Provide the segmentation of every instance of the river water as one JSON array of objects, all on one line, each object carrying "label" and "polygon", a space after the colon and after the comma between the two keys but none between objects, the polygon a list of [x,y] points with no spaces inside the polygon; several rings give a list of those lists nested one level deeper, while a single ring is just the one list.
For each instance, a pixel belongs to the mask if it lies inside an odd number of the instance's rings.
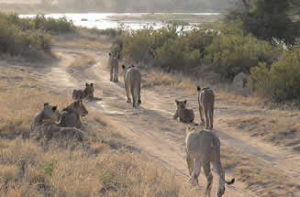
[{"label": "river water", "polygon": [[[186,25],[185,26],[186,29],[189,29],[196,25],[201,24],[200,20],[188,20],[194,17],[195,18],[202,18],[218,16],[221,14],[219,13],[167,13],[169,14],[161,13],[154,13],[156,14],[150,13],[70,13],[58,14],[52,13],[54,14],[46,14],[45,17],[55,18],[56,19],[60,18],[65,17],[69,20],[73,21],[74,25],[88,28],[107,29],[112,28],[114,29],[122,27],[126,29],[135,30],[141,29],[145,27],[150,27],[150,26],[154,29],[158,29],[168,24],[160,18],[167,16],[171,18],[176,18],[182,19],[179,17],[186,18],[184,21]],[[36,16],[35,14],[31,14],[27,15],[20,15],[21,18],[32,18]],[[152,17],[146,17],[150,15]]]}]

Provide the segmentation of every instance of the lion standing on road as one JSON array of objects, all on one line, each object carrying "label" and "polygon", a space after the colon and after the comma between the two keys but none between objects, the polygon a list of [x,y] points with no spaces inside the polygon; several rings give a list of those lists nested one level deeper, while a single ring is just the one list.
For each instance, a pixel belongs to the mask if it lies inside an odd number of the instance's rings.
[{"label": "lion standing on road", "polygon": [[201,168],[202,167],[207,180],[206,193],[207,196],[210,196],[213,180],[213,176],[211,172],[211,164],[213,165],[213,169],[215,170],[219,177],[219,183],[217,195],[219,197],[223,196],[225,192],[225,184],[229,185],[234,183],[235,179],[228,181],[225,180],[225,173],[222,167],[220,156],[220,141],[216,134],[212,132],[204,130],[196,131],[196,129],[187,126],[186,133],[187,131],[186,142],[186,159],[190,176],[190,182],[193,184],[198,184],[198,178],[200,174]]},{"label": "lion standing on road", "polygon": [[130,103],[131,103],[130,92],[132,99],[133,107],[136,107],[141,104],[141,74],[139,70],[134,66],[133,65],[131,66],[125,67],[127,66],[123,65],[122,66],[124,73],[124,77],[125,89],[127,97],[127,102]]},{"label": "lion standing on road", "polygon": [[113,50],[113,52],[109,52],[109,56],[110,72],[110,81],[117,82],[118,82],[118,78],[119,64],[120,54],[118,52],[114,52]]},{"label": "lion standing on road", "polygon": [[212,90],[208,87],[200,89],[202,88],[199,86],[197,86],[198,96],[199,111],[200,113],[201,123],[204,123],[203,112],[205,116],[205,125],[206,129],[213,129],[213,124],[214,108],[215,96],[213,90]]}]

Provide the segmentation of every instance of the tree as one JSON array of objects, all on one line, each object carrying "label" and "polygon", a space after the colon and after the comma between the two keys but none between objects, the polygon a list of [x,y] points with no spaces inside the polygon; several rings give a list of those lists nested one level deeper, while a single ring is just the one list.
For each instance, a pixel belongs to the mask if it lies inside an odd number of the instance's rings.
[{"label": "tree", "polygon": [[253,34],[257,37],[274,43],[282,41],[287,44],[294,44],[296,40],[297,36],[297,25],[291,19],[288,14],[292,6],[291,0],[256,0],[254,4],[254,9],[251,9],[248,3],[247,12],[243,18],[245,31]]}]

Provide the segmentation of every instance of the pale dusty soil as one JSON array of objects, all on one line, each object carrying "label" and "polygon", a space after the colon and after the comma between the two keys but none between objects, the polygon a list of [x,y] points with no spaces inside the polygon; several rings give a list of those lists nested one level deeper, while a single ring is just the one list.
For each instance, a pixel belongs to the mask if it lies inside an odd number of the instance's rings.
[{"label": "pale dusty soil", "polygon": [[[185,160],[185,152],[184,148],[185,130],[186,125],[173,120],[172,116],[175,110],[174,98],[187,98],[189,103],[189,107],[192,107],[196,113],[196,122],[199,122],[199,116],[197,108],[197,98],[196,93],[192,96],[185,96],[184,92],[180,90],[166,88],[164,91],[155,89],[142,89],[142,104],[138,109],[133,109],[131,105],[126,102],[125,92],[123,86],[123,81],[116,83],[109,82],[109,72],[107,66],[107,51],[103,49],[97,51],[84,48],[76,48],[60,47],[56,46],[53,51],[62,59],[56,63],[36,78],[48,84],[51,88],[64,94],[70,98],[73,88],[83,88],[86,81],[95,83],[96,90],[95,95],[103,98],[103,101],[93,102],[89,102],[88,106],[98,110],[108,118],[116,131],[126,138],[144,153],[177,173],[179,178],[183,181],[187,181],[187,170]],[[229,151],[233,158],[229,163],[233,163],[233,168],[227,168],[226,178],[237,177],[236,184],[227,188],[225,196],[268,196],[265,190],[280,189],[280,185],[276,182],[264,185],[247,185],[247,177],[239,177],[244,179],[243,183],[234,170],[234,167],[244,162],[249,162],[249,168],[254,168],[266,174],[273,172],[267,179],[274,180],[290,181],[293,183],[300,184],[300,155],[295,152],[263,142],[258,139],[242,133],[227,125],[226,120],[236,116],[242,115],[246,113],[233,103],[222,101],[217,101],[216,105],[215,122],[215,131],[221,139],[222,146],[222,150],[225,154]],[[300,185],[292,185],[293,189],[287,188],[282,189],[282,196],[300,196]],[[88,55],[94,58],[96,63],[82,66],[71,66],[75,62]],[[206,182],[202,172],[200,183],[200,190],[203,191]],[[214,188],[217,184],[217,176],[215,175]],[[263,113],[259,109],[257,113]],[[251,108],[252,112],[256,110]]]}]

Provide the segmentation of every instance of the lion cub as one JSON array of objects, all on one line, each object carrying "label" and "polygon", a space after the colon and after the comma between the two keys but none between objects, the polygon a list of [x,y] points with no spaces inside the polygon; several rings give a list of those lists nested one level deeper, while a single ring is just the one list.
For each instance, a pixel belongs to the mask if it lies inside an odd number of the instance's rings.
[{"label": "lion cub", "polygon": [[175,100],[177,107],[176,113],[174,114],[173,119],[177,119],[179,116],[179,120],[182,122],[187,123],[192,123],[194,120],[194,113],[192,109],[186,109],[187,100],[181,101]]},{"label": "lion cub", "polygon": [[78,90],[74,89],[72,95],[73,100],[80,100],[85,99],[92,100],[94,97],[94,85],[92,82],[91,84],[87,83],[84,85],[86,86],[84,90]]}]

